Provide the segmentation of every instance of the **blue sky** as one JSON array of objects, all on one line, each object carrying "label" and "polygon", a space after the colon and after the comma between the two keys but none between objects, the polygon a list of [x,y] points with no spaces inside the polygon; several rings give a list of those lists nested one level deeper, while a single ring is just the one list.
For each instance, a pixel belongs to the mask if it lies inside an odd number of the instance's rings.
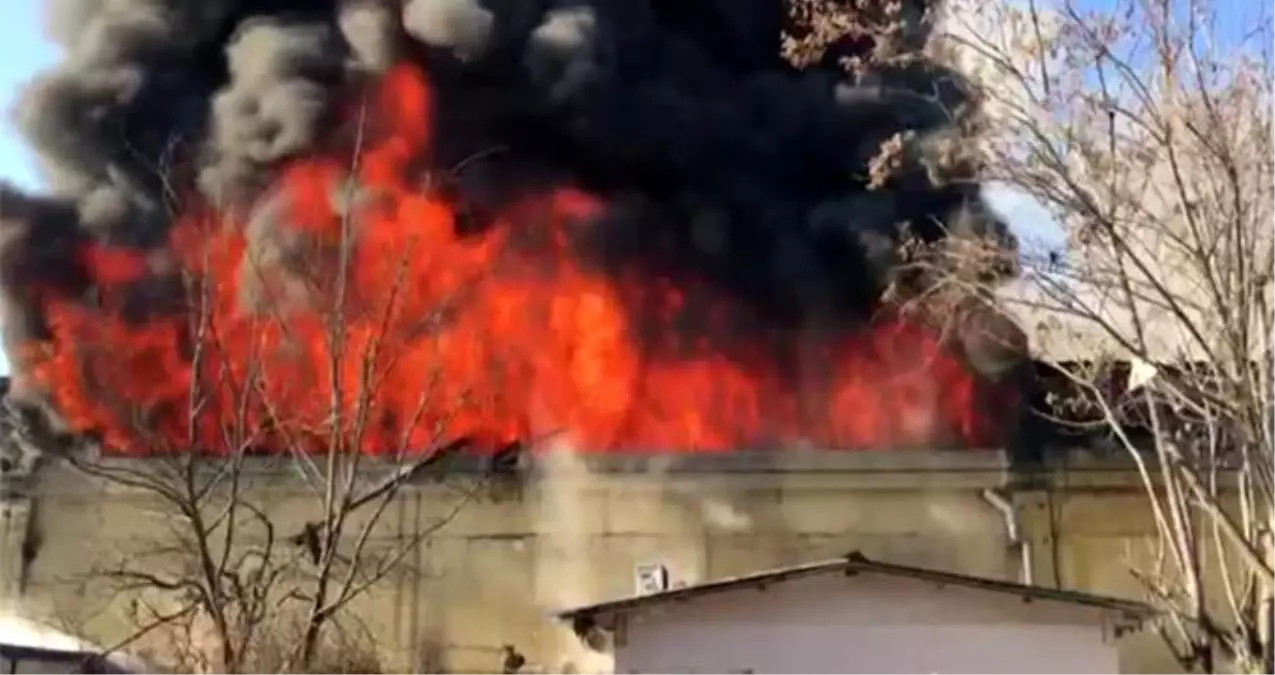
[{"label": "blue sky", "polygon": [[[40,19],[40,3],[36,0],[3,0],[6,4],[4,20],[0,22],[0,111],[5,112],[0,117],[0,179],[26,187],[35,187],[39,182],[29,154],[13,133],[7,114],[16,92],[32,75],[53,63],[57,57],[57,49],[43,40]],[[0,349],[0,372],[9,373],[9,362]]]},{"label": "blue sky", "polygon": [[[4,21],[0,23],[0,104],[7,113],[16,92],[34,73],[45,68],[55,61],[58,50],[42,39],[40,20],[40,3],[35,0],[7,0]],[[37,179],[28,154],[13,133],[6,113],[0,121],[0,178],[26,186],[35,186]]]}]

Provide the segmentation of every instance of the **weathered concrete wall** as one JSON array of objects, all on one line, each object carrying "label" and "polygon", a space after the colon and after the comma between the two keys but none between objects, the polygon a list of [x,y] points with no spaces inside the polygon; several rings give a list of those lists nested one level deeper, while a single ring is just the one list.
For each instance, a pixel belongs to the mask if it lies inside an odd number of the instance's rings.
[{"label": "weathered concrete wall", "polygon": [[[1014,501],[1031,548],[1036,583],[1044,585],[1080,589],[1101,594],[1145,600],[1144,585],[1133,575],[1135,570],[1146,573],[1156,569],[1160,542],[1156,534],[1152,509],[1143,482],[1129,461],[1119,458],[1100,459],[1060,456],[1044,471],[1032,477],[1034,485],[1014,490]],[[1150,630],[1125,638],[1120,660],[1124,672],[1182,672],[1159,636]],[[1207,539],[1202,543],[1205,596],[1216,616],[1228,616],[1223,567],[1216,554],[1217,548],[1209,527],[1199,527]],[[1233,573],[1240,569],[1237,557],[1227,561]]]},{"label": "weathered concrete wall", "polygon": [[[408,560],[403,572],[358,604],[369,633],[407,665],[421,658],[425,643],[443,643],[451,668],[489,670],[499,665],[499,645],[513,644],[535,661],[556,668],[563,656],[564,632],[545,619],[549,610],[633,593],[635,565],[661,562],[670,568],[674,582],[688,583],[861,550],[870,557],[998,577],[1016,576],[1017,560],[1008,547],[1001,515],[981,500],[980,491],[1005,481],[1000,453],[869,454],[813,453],[777,466],[771,460],[752,466],[743,459],[639,472],[627,467],[546,467],[537,478],[502,499],[482,498],[467,504]],[[63,469],[44,477],[41,520],[46,535],[26,592],[27,604],[64,617],[76,616],[94,636],[108,643],[130,630],[119,609],[103,611],[108,599],[95,597],[79,580],[104,561],[156,547],[172,515],[118,485],[105,486]],[[408,488],[388,511],[377,531],[378,543],[387,546],[443,519],[456,502],[454,485],[425,484]],[[251,490],[264,495],[278,533],[294,532],[317,511],[317,500],[293,475],[261,471],[253,475]]]},{"label": "weathered concrete wall", "polygon": [[[687,583],[834,556],[856,549],[875,559],[1017,580],[1021,561],[1007,536],[1004,520],[980,495],[984,488],[1002,488],[1010,483],[1002,453],[811,453],[764,457],[700,458],[654,469],[651,465],[543,465],[522,488],[469,502],[405,561],[405,565],[355,606],[364,628],[403,668],[424,662],[433,645],[441,645],[451,670],[498,670],[501,644],[514,644],[535,664],[557,670],[570,655],[575,640],[545,618],[550,610],[634,593],[634,566],[659,562],[669,567],[673,581]],[[93,637],[107,644],[131,631],[122,600],[113,602],[78,581],[111,556],[135,555],[163,538],[171,516],[130,491],[92,481],[61,469],[43,479],[40,521],[45,538],[24,596],[27,606],[81,622]],[[1032,547],[1035,582],[1139,598],[1139,594],[1117,549],[1148,534],[1138,491],[1109,485],[1100,489],[1022,490],[1013,497]],[[458,500],[455,486],[430,483],[408,487],[388,510],[376,532],[375,546],[389,547],[445,519]],[[252,473],[250,490],[264,500],[279,533],[294,532],[318,511],[317,497],[291,473],[262,469]],[[1122,647],[1122,668],[1133,673],[1168,669],[1153,637],[1136,637]],[[4,565],[10,592],[16,565]]]}]

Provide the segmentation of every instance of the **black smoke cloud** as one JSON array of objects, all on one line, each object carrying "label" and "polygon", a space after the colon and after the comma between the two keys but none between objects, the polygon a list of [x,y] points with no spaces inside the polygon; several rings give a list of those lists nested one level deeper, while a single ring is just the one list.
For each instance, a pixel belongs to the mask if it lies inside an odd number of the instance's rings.
[{"label": "black smoke cloud", "polygon": [[[922,161],[927,150],[957,135],[951,112],[971,100],[957,73],[923,59],[848,76],[827,64],[796,71],[778,56],[785,8],[776,0],[46,0],[49,33],[66,49],[65,61],[29,86],[13,114],[40,159],[51,189],[45,196],[0,192],[0,272],[8,346],[42,334],[36,287],[84,294],[87,282],[74,251],[85,242],[144,248],[163,246],[175,186],[194,186],[210,200],[250,208],[268,186],[272,166],[320,145],[336,123],[334,106],[346,91],[405,58],[422,63],[436,85],[439,104],[434,166],[465,165],[452,188],[476,227],[508,201],[547,185],[573,182],[605,198],[610,208],[587,242],[598,263],[672,277],[691,274],[744,301],[766,326],[837,325],[863,320],[900,264],[900,222],[926,241],[956,234],[995,236],[1012,251],[1013,239],[980,201],[972,167],[936,186]],[[884,139],[906,134],[907,165],[883,190],[867,188],[868,163]],[[929,29],[920,0],[904,3],[909,42],[922,45]]]}]

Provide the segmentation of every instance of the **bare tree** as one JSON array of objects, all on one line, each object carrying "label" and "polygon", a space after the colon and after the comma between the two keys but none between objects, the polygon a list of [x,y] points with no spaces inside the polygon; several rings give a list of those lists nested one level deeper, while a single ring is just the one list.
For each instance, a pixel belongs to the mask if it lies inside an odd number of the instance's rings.
[{"label": "bare tree", "polygon": [[[353,161],[322,187],[332,203],[307,216],[295,209],[316,209],[298,176],[285,172],[276,193],[257,209],[273,219],[260,231],[183,215],[163,270],[177,292],[179,310],[138,319],[126,316],[139,291],[152,292],[157,282],[137,255],[100,252],[98,268],[122,271],[123,284],[101,278],[94,304],[54,301],[48,307],[58,338],[30,355],[36,376],[73,429],[98,433],[95,451],[71,453],[71,464],[96,479],[139,496],[160,516],[160,530],[145,542],[127,542],[121,559],[97,566],[92,576],[131,598],[138,624],[134,639],[169,625],[203,633],[208,659],[198,667],[216,672],[246,672],[261,667],[262,649],[277,645],[284,622],[300,628],[280,668],[312,669],[326,634],[352,602],[402,566],[407,556],[452,519],[476,492],[474,486],[448,480],[452,496],[431,523],[406,535],[389,531],[383,516],[404,485],[446,477],[446,463],[467,441],[452,436],[451,416],[464,405],[464,396],[441,401],[436,370],[422,360],[446,310],[447,299],[417,297],[407,272],[416,252],[411,237],[385,242],[368,241],[360,224],[362,120],[358,121]],[[280,513],[260,465],[272,457],[275,470],[295,474],[315,500],[298,527],[296,513]],[[276,221],[319,219],[299,229]]]},{"label": "bare tree", "polygon": [[[1158,628],[1184,668],[1213,672],[1224,666],[1251,672],[1272,672],[1273,483],[1272,380],[1273,205],[1271,18],[1262,3],[1211,3],[1206,0],[1121,0],[1101,5],[1035,0],[992,4],[954,0],[943,20],[947,48],[983,85],[985,175],[1044,206],[1064,235],[1056,242],[1024,240],[1022,279],[995,299],[1020,322],[1040,358],[1070,381],[1077,395],[1063,402],[1071,418],[1102,429],[1137,464],[1156,530],[1154,561],[1132,570],[1165,617]],[[991,298],[959,274],[934,293]],[[945,253],[969,257],[979,246]]]}]

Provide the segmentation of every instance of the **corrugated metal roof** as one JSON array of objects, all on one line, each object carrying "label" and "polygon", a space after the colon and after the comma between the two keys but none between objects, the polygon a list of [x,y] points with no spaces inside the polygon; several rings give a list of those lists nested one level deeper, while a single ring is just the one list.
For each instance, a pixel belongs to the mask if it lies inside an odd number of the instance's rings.
[{"label": "corrugated metal roof", "polygon": [[877,574],[1012,595],[1025,599],[1058,602],[1117,612],[1131,619],[1143,620],[1159,613],[1152,607],[1141,602],[1069,590],[1062,590],[930,569],[873,561],[855,550],[845,557],[752,573],[659,592],[588,605],[558,612],[555,617],[564,621],[597,620],[609,616],[631,613],[671,602],[680,601],[737,590],[764,587],[793,580],[834,573],[853,574],[860,573]]}]

